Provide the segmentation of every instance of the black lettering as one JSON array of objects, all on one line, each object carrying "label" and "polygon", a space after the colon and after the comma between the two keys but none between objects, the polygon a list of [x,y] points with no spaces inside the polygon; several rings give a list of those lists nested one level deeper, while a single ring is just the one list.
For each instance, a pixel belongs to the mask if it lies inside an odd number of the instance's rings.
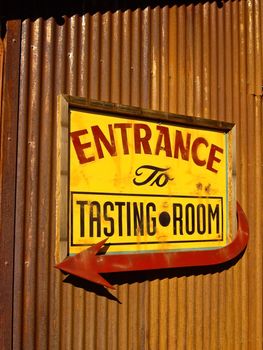
[{"label": "black lettering", "polygon": [[127,216],[126,215],[127,219],[127,236],[131,236],[131,211],[130,206],[131,206],[129,202],[127,202],[127,212],[126,210]]},{"label": "black lettering", "polygon": [[118,222],[119,236],[122,236],[123,234],[123,222],[122,220],[123,216],[122,209],[125,205],[125,202],[115,202],[116,207],[117,205],[118,211]]},{"label": "black lettering", "polygon": [[204,234],[206,230],[206,208],[204,204],[199,204],[197,207],[197,232],[200,234]]},{"label": "black lettering", "polygon": [[80,205],[80,237],[84,237],[85,235],[85,219],[84,221],[85,214],[84,216],[85,210],[84,206],[88,204],[88,202],[86,201],[76,201],[76,204]]},{"label": "black lettering", "polygon": [[173,223],[174,221],[173,228],[173,233],[175,236],[178,232],[178,223],[179,225],[179,229],[180,235],[183,235],[183,220],[182,215],[183,217],[183,212],[182,205],[178,203],[174,203],[173,206]]},{"label": "black lettering", "polygon": [[211,234],[212,232],[212,221],[216,220],[216,233],[221,233],[219,232],[220,228],[220,224],[219,215],[220,214],[219,209],[219,205],[218,203],[213,211],[213,209],[211,204],[208,204],[208,233]]},{"label": "black lettering", "polygon": [[[146,208],[146,218],[147,230],[147,234],[151,236],[155,235],[156,231],[156,217],[151,216],[150,209],[151,211],[151,208],[154,213],[156,211],[156,207],[154,203],[147,203]],[[152,231],[151,228],[151,222],[152,224]]]},{"label": "black lettering", "polygon": [[195,209],[193,204],[187,204],[185,208],[185,212],[186,218],[185,223],[186,221],[186,233],[190,235],[194,233],[195,229],[195,216],[194,209]]},{"label": "black lettering", "polygon": [[140,209],[139,211],[137,203],[133,203],[134,221],[134,234],[136,237],[137,233],[140,233],[142,236],[143,234],[144,229],[143,216],[143,203],[139,203],[140,205]]},{"label": "black lettering", "polygon": [[160,187],[162,187],[166,185],[169,180],[173,180],[174,179],[170,179],[168,175],[164,173],[165,174],[160,174],[151,184],[151,186],[155,184]]},{"label": "black lettering", "polygon": [[[166,185],[169,180],[173,180],[173,178],[169,178],[169,176],[164,172],[170,169],[168,168],[160,168],[155,166],[147,165],[143,165],[137,169],[135,173],[137,177],[133,179],[133,183],[138,186],[141,186],[146,184],[153,180],[150,184],[150,186],[154,185],[155,184],[160,187],[162,187]],[[141,177],[145,177],[145,172],[147,177],[142,182]],[[141,181],[141,182],[137,180],[139,176]],[[149,169],[150,173],[149,175],[149,171],[147,175],[147,169],[148,171]],[[161,174],[158,173],[162,172],[161,173]]]},{"label": "black lettering", "polygon": [[90,204],[89,223],[89,227],[90,237],[93,237],[94,235],[95,230],[94,229],[94,223],[96,223],[97,228],[97,232],[96,236],[99,237],[101,237],[101,229],[100,210],[100,206],[99,202],[95,201],[92,201]]},{"label": "black lettering", "polygon": [[112,211],[114,210],[114,206],[112,202],[107,201],[107,202],[104,203],[103,209],[103,213],[104,219],[105,221],[110,223],[110,230],[107,230],[109,229],[105,227],[104,230],[104,234],[108,237],[112,236],[114,233],[114,219],[108,215],[108,207],[110,211]]}]

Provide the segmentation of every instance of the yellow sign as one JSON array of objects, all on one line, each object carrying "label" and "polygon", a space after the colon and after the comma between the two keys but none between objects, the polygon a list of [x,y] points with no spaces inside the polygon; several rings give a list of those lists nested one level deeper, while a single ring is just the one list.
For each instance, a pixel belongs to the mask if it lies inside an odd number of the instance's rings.
[{"label": "yellow sign", "polygon": [[232,239],[231,234],[233,230],[231,201],[233,192],[232,175],[232,141],[230,132],[193,126],[183,126],[171,121],[132,118],[126,115],[111,114],[103,112],[71,108],[69,114],[69,254],[74,254],[108,237],[109,247],[107,253],[132,253],[166,251],[215,248],[224,246]]}]

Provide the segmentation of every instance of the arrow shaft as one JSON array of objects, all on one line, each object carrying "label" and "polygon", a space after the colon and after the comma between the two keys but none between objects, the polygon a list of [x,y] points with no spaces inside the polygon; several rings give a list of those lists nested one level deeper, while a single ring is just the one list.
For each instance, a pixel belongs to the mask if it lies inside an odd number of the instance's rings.
[{"label": "arrow shaft", "polygon": [[157,269],[179,267],[198,266],[217,265],[233,259],[243,251],[247,244],[248,238],[248,224],[244,212],[237,202],[238,231],[234,240],[228,245],[226,247],[212,250],[185,251],[158,253],[111,255],[103,255],[97,256],[97,271],[101,273],[105,273],[127,271],[135,271]]},{"label": "arrow shaft", "polygon": [[215,265],[223,263],[232,259],[241,253],[247,243],[247,234],[243,230],[241,234],[238,234],[233,242],[224,248],[212,250],[185,251],[158,253],[111,255],[105,255],[97,256],[96,262],[97,266],[97,271],[100,273],[105,273],[127,271],[132,271],[151,270],[158,269],[179,267],[200,266]]}]

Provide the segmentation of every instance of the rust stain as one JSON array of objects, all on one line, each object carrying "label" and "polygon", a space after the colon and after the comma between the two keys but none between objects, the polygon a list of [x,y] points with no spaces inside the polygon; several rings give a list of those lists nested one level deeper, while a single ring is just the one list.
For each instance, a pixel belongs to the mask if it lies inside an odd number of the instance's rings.
[{"label": "rust stain", "polygon": [[209,185],[205,186],[205,192],[208,194],[210,194],[211,190],[211,184],[207,184]]},{"label": "rust stain", "polygon": [[198,189],[199,191],[202,190],[203,187],[202,182],[201,184],[200,182],[196,184],[197,191]]}]

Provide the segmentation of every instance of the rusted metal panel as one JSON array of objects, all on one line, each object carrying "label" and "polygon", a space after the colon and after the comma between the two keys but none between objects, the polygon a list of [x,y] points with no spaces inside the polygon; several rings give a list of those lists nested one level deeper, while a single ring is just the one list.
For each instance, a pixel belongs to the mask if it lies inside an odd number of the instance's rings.
[{"label": "rusted metal panel", "polygon": [[[3,77],[4,59],[4,41],[1,36],[0,39],[0,110],[2,114],[2,100],[3,82]],[[0,34],[1,32],[1,26],[0,28]]]},{"label": "rusted metal panel", "polygon": [[[53,18],[42,19],[39,12],[37,20],[24,19],[22,25],[20,76],[20,91],[17,168],[15,272],[14,284],[13,349],[162,349],[262,349],[262,214],[262,47],[263,41],[262,32],[263,14],[260,0],[234,1],[160,2],[148,8],[146,2],[136,8],[125,1],[115,4],[114,12],[101,1],[95,9],[88,6],[78,9],[71,6],[72,17],[64,16],[64,23]],[[101,289],[72,279],[72,283],[62,282],[63,278],[54,268],[56,239],[55,207],[56,185],[56,141],[55,137],[57,106],[57,96],[62,93],[152,109],[234,122],[237,126],[237,196],[249,219],[251,237],[248,249],[240,261],[224,270],[210,269],[165,272],[161,275],[155,272],[141,275],[127,274],[118,279],[113,274],[111,282],[118,288],[111,296]],[[12,213],[5,225],[12,228]],[[7,181],[12,181],[14,172]]]},{"label": "rusted metal panel", "polygon": [[[0,326],[1,330],[0,343],[0,349],[12,349],[12,326],[13,294],[13,280],[15,232],[15,199],[16,177],[16,164],[17,160],[16,156],[17,138],[18,109],[19,71],[20,45],[20,29],[21,25],[20,21],[13,20],[7,23],[7,33],[4,39],[1,39],[0,72],[1,93],[0,130],[0,277],[1,281],[0,308]],[[1,26],[1,37],[3,28]],[[12,60],[12,65],[9,64]]]}]

